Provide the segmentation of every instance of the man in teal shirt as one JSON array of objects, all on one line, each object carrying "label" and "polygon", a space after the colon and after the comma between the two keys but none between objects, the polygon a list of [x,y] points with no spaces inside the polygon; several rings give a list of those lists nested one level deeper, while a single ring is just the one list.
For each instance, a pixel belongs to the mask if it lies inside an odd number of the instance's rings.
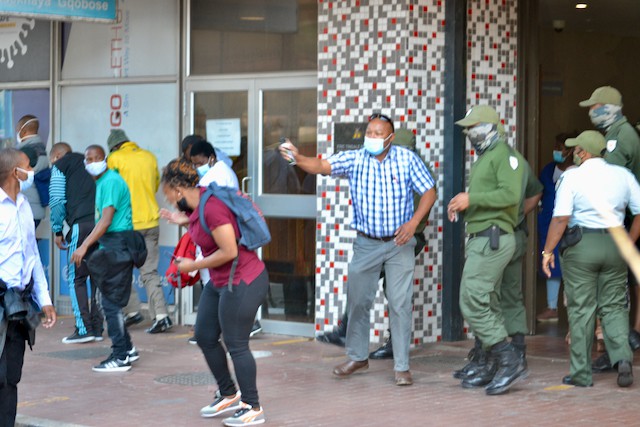
[{"label": "man in teal shirt", "polygon": [[[89,248],[100,241],[101,248],[108,248],[104,237],[133,230],[132,221],[132,213],[129,189],[125,181],[114,171],[107,169],[106,156],[103,148],[97,145],[92,145],[85,150],[85,167],[87,171],[96,181],[96,224],[93,230],[84,241],[72,255],[71,260],[78,265],[83,261]],[[131,369],[131,361],[137,360],[139,357],[126,328],[122,311],[123,305],[118,303],[101,288],[102,294],[102,305],[107,323],[108,334],[112,341],[112,354],[98,365],[92,368],[97,372],[123,372]],[[122,285],[129,288],[122,293],[130,293],[131,282],[128,278]],[[97,274],[96,279],[100,285],[102,278]],[[92,280],[94,275],[92,270]]]}]

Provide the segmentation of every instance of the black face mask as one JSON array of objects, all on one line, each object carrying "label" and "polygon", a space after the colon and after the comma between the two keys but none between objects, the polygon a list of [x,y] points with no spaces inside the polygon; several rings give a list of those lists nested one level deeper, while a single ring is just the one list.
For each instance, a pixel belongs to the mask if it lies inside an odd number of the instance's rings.
[{"label": "black face mask", "polygon": [[179,199],[176,204],[178,209],[183,212],[190,215],[193,211],[188,205],[184,196],[183,198]]}]

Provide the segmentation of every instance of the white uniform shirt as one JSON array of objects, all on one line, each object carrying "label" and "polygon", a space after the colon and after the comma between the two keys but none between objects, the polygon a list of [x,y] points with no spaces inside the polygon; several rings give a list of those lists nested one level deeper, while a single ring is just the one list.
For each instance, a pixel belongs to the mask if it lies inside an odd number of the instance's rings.
[{"label": "white uniform shirt", "polygon": [[[576,225],[587,228],[606,228],[623,225],[627,204],[633,215],[640,214],[640,186],[632,173],[626,168],[606,163],[603,158],[593,158],[586,161],[579,167],[565,172],[558,182],[555,205],[553,216],[570,216],[569,227]],[[599,212],[604,212],[609,218],[603,218]]]},{"label": "white uniform shirt", "polygon": [[[225,163],[219,160],[214,164],[200,180],[198,184],[199,186],[204,187],[208,186],[212,182],[214,182],[220,186],[223,187],[239,188],[238,180],[234,171]],[[210,278],[209,269],[200,269],[200,276],[203,284],[209,283]],[[200,259],[203,257],[201,248],[196,245],[196,259]]]},{"label": "white uniform shirt", "polygon": [[52,304],[36,241],[34,219],[30,206],[26,198],[22,193],[18,193],[15,203],[1,187],[0,190],[0,277],[9,287],[23,290],[33,277],[34,283],[32,294],[40,307]]},{"label": "white uniform shirt", "polygon": [[204,187],[208,186],[212,182],[214,182],[222,187],[240,188],[237,177],[235,173],[227,164],[222,161],[217,161],[199,181],[199,186]]}]

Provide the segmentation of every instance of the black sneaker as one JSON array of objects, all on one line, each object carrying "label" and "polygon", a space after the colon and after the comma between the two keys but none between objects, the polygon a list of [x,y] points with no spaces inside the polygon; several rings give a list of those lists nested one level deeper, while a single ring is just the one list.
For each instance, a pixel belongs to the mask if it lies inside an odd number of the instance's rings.
[{"label": "black sneaker", "polygon": [[94,334],[93,332],[95,342],[100,342],[104,340],[103,335],[103,331],[94,331]]},{"label": "black sneaker", "polygon": [[254,325],[253,323],[252,329],[250,333],[250,337],[252,337],[261,332],[262,330],[261,324],[260,324],[259,320],[255,320]]},{"label": "black sneaker", "polygon": [[92,370],[96,372],[124,372],[129,371],[132,367],[128,357],[125,357],[125,360],[121,360],[116,358],[117,357],[110,356],[110,358],[105,360],[98,365],[93,367]]},{"label": "black sneaker", "polygon": [[169,317],[168,316],[158,320],[157,320],[153,323],[151,327],[146,330],[147,333],[154,334],[164,332],[171,328],[173,325]]},{"label": "black sneaker", "polygon": [[140,356],[134,345],[127,353],[128,358],[129,362],[134,362],[138,360],[139,360]]},{"label": "black sneaker", "polygon": [[188,343],[193,345],[197,345],[197,341],[195,336],[191,336],[188,340]]},{"label": "black sneaker", "polygon": [[80,334],[77,328],[73,334],[69,336],[62,339],[62,343],[67,344],[72,344],[87,343],[95,340],[95,336],[90,333]]},{"label": "black sneaker", "polygon": [[127,328],[140,323],[144,320],[144,318],[140,312],[137,313],[133,315],[129,315],[125,317],[125,325]]}]

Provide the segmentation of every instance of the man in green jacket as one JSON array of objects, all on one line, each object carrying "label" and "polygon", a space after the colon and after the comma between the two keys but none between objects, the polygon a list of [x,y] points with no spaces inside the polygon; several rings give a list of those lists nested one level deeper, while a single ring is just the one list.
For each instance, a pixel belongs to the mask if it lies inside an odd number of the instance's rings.
[{"label": "man in green jacket", "polygon": [[479,156],[470,171],[469,190],[455,196],[448,204],[448,216],[451,221],[457,221],[460,214],[464,212],[469,237],[466,247],[466,260],[462,276],[460,291],[460,305],[463,316],[482,344],[482,348],[487,354],[487,362],[481,374],[484,380],[478,383],[463,379],[462,387],[485,386],[486,393],[492,395],[505,393],[520,379],[526,376],[528,372],[523,359],[514,345],[507,340],[508,334],[504,324],[500,300],[500,287],[505,269],[514,257],[516,246],[514,228],[518,225],[520,205],[523,192],[524,164],[502,138],[500,121],[497,112],[489,106],[480,105],[472,108],[463,119],[455,123],[464,127],[468,139]]},{"label": "man in green jacket", "polygon": [[[608,163],[624,167],[630,170],[640,183],[640,138],[637,132],[622,113],[622,95],[617,89],[610,86],[604,86],[596,89],[589,99],[580,102],[579,106],[589,108],[589,116],[593,125],[605,135],[606,147],[604,158]],[[633,328],[630,328],[629,337],[629,343],[633,351],[640,350],[640,310],[636,308],[635,316],[631,310],[630,315],[634,317]],[[594,362],[594,372],[600,372],[613,369],[606,352]],[[631,274],[628,283],[636,285],[631,287],[631,294],[635,295],[636,307],[640,307],[640,293],[637,282]],[[629,223],[628,217],[625,223]]]}]

